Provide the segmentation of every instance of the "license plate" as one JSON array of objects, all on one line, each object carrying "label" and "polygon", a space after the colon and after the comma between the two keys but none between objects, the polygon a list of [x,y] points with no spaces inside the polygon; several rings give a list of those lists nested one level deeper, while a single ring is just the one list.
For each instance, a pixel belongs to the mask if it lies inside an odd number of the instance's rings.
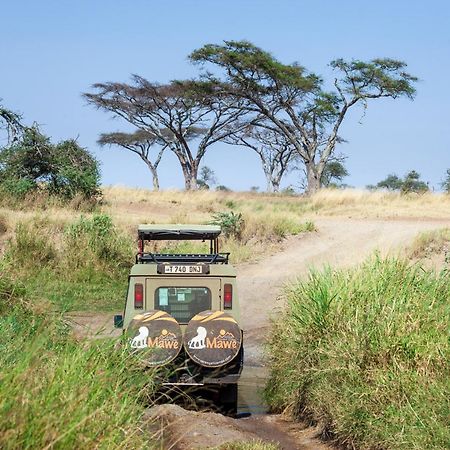
[{"label": "license plate", "polygon": [[207,266],[201,265],[171,265],[161,264],[158,268],[158,273],[165,274],[187,274],[185,275],[192,274],[200,274],[207,273]]}]

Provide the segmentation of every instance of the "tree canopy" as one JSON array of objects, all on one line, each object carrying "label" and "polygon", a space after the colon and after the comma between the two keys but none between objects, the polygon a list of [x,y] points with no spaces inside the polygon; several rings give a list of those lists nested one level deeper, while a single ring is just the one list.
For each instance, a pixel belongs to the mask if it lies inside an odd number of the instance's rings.
[{"label": "tree canopy", "polygon": [[91,199],[99,194],[99,181],[100,177],[98,163],[91,154],[74,140],[68,140],[62,141],[55,145],[51,143],[49,138],[42,134],[37,127],[25,128],[20,138],[11,145],[0,150],[0,187],[13,195],[21,196],[33,191],[42,190],[55,195],[66,198],[72,198],[76,195],[80,195],[87,199]]},{"label": "tree canopy", "polygon": [[167,147],[167,145],[160,146],[156,156],[153,161],[150,154],[152,147],[158,144],[158,138],[154,133],[139,129],[138,129],[131,133],[117,132],[101,134],[98,143],[103,146],[108,145],[115,145],[128,150],[136,154],[144,161],[151,173],[153,178],[152,183],[155,191],[159,190],[159,179],[157,170],[163,154]]},{"label": "tree canopy", "polygon": [[[239,100],[233,100],[218,93],[216,87],[209,81],[175,81],[163,85],[150,82],[141,76],[133,75],[131,83],[98,83],[93,85],[94,93],[85,93],[84,97],[88,102],[125,120],[137,128],[151,134],[155,139],[155,143],[172,151],[179,160],[185,180],[185,186],[187,190],[196,188],[199,166],[209,146],[223,139],[242,125],[238,122],[243,112],[238,105]],[[196,139],[196,152],[192,147],[191,141]]]},{"label": "tree canopy", "polygon": [[336,145],[340,140],[338,133],[341,125],[349,109],[359,103],[366,107],[368,100],[385,97],[396,98],[403,96],[412,99],[415,93],[414,82],[418,79],[405,71],[406,66],[404,62],[391,59],[374,59],[368,62],[358,60],[348,61],[341,59],[334,60],[330,64],[336,74],[334,81],[334,91],[326,91],[321,77],[308,71],[298,63],[286,64],[280,62],[269,53],[246,41],[225,41],[223,45],[208,44],[190,54],[190,60],[203,66],[210,65],[219,69],[219,75],[206,70],[203,74],[203,78],[216,86],[216,91],[227,97],[241,100],[240,107],[257,118],[263,116],[268,122],[267,127],[283,135],[295,149],[305,166],[307,177],[307,190],[312,193],[321,186],[322,173],[328,160],[332,158]]}]

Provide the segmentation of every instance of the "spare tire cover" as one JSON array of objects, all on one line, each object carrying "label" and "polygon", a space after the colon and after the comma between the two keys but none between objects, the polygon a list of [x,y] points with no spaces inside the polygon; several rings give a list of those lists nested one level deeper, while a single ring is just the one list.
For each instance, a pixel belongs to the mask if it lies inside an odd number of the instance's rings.
[{"label": "spare tire cover", "polygon": [[187,326],[183,339],[186,352],[193,361],[205,367],[219,367],[228,363],[234,359],[239,352],[242,342],[241,330],[235,319],[230,315],[222,311],[211,311],[207,310],[200,313],[193,317]]},{"label": "spare tire cover", "polygon": [[174,359],[180,352],[182,345],[182,334],[180,326],[176,320],[165,311],[153,310],[135,316],[127,329],[127,334],[129,338],[129,346],[133,351],[142,353],[142,357],[149,366],[160,366],[168,363]]}]

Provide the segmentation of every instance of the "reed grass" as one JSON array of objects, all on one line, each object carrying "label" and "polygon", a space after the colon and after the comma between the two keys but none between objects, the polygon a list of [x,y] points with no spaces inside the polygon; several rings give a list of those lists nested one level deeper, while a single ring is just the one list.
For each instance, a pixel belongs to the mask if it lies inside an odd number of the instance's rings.
[{"label": "reed grass", "polygon": [[146,432],[146,425],[143,421],[145,400],[151,396],[155,385],[153,373],[143,371],[127,350],[110,342],[79,343],[73,340],[61,316],[47,311],[35,312],[32,303],[25,298],[25,292],[2,274],[0,278],[0,299],[9,306],[0,310],[0,413],[0,447],[4,449],[51,448],[59,449],[74,448],[84,449],[101,448],[156,448],[157,442]]},{"label": "reed grass", "polygon": [[305,418],[322,426],[323,434],[346,446],[363,449],[384,448],[395,449],[444,449],[450,441],[449,415],[450,411],[450,319],[450,273],[446,270],[436,273],[398,259],[380,259],[376,257],[355,269],[343,271],[325,270],[321,272],[312,272],[308,280],[291,285],[287,290],[288,308],[274,324],[268,349],[271,374],[266,390],[266,397],[273,410],[287,412],[294,416]]}]

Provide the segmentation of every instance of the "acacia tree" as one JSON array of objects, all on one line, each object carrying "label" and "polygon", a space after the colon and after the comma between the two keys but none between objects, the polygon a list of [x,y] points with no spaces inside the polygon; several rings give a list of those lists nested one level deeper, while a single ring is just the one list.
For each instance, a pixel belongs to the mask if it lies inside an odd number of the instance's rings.
[{"label": "acacia tree", "polygon": [[[183,172],[186,190],[197,189],[198,170],[202,159],[210,146],[231,134],[240,124],[239,120],[242,115],[242,110],[239,106],[240,100],[220,95],[213,84],[209,82],[174,81],[165,85],[152,83],[139,76],[133,75],[131,84],[110,82],[93,84],[93,89],[97,92],[83,94],[88,102],[125,120],[139,129],[154,135],[157,143],[171,150],[177,156]],[[193,138],[197,138],[196,151],[192,148]]]},{"label": "acacia tree", "polygon": [[322,173],[321,184],[325,187],[338,187],[344,178],[349,175],[348,171],[343,164],[342,160],[336,159],[338,160],[329,160],[326,164],[324,169]]},{"label": "acacia tree", "polygon": [[260,158],[267,183],[267,192],[279,192],[281,180],[288,170],[290,164],[293,160],[295,149],[290,142],[286,140],[285,136],[267,126],[258,126],[257,122],[247,126],[238,133],[233,134],[226,139],[225,142],[236,145],[241,145],[249,148],[256,152]]},{"label": "acacia tree", "polygon": [[406,63],[391,59],[375,59],[368,62],[356,60],[348,62],[340,58],[329,63],[336,73],[333,92],[323,91],[323,82],[319,76],[309,72],[298,64],[283,64],[267,52],[246,41],[225,41],[224,45],[209,44],[191,53],[190,60],[201,65],[210,64],[222,70],[222,78],[206,71],[204,78],[215,84],[223,94],[244,102],[242,106],[246,111],[264,116],[270,124],[270,128],[279,132],[294,148],[305,166],[307,177],[307,192],[311,193],[320,188],[323,171],[327,162],[332,156],[339,140],[338,133],[341,125],[349,109],[359,103],[366,107],[368,100],[385,97],[396,98],[403,96],[413,98],[415,91],[413,84],[417,79],[404,71]]},{"label": "acacia tree", "polygon": [[156,135],[147,131],[141,130],[137,130],[132,133],[115,132],[105,134],[101,134],[98,143],[103,146],[108,145],[117,145],[138,155],[144,162],[146,164],[152,175],[153,190],[158,191],[159,189],[158,166],[160,162],[167,145],[163,145],[158,152],[154,161],[151,160],[150,153],[151,149],[157,144],[158,140]]},{"label": "acacia tree", "polygon": [[0,129],[6,130],[7,136],[7,145],[10,145],[17,140],[25,128],[21,122],[22,117],[18,114],[4,107],[0,104]]}]

